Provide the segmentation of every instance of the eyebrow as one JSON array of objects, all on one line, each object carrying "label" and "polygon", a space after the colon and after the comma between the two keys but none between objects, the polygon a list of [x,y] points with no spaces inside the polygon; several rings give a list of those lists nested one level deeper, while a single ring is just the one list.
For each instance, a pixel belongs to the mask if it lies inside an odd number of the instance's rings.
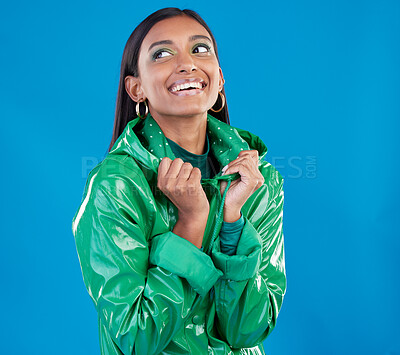
[{"label": "eyebrow", "polygon": [[[172,44],[174,43],[170,40],[161,40],[163,41],[158,41],[151,44],[148,50],[149,51],[155,46],[165,44]],[[212,43],[211,39],[209,37],[202,35],[194,35],[190,37],[189,36],[189,41],[194,41],[198,39],[204,39]]]}]

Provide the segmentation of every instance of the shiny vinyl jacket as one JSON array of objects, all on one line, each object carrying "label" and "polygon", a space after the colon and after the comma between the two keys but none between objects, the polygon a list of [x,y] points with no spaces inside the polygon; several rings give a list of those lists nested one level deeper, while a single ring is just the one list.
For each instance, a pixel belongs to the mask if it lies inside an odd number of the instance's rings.
[{"label": "shiny vinyl jacket", "polygon": [[[283,178],[273,166],[264,160],[267,148],[260,138],[247,131],[229,125],[208,114],[207,129],[210,141],[210,149],[218,161],[220,170],[213,178],[200,180],[211,206],[203,241],[203,251],[172,231],[178,216],[178,209],[157,187],[158,166],[163,157],[175,158],[163,132],[149,113],[145,119],[136,118],[129,122],[109,153],[89,174],[80,206],[71,223],[85,285],[98,313],[101,354],[265,354],[262,343],[274,328],[286,289],[286,280],[282,224],[283,212]],[[220,252],[219,233],[223,219],[223,203],[231,181],[239,177],[239,173],[221,175],[221,168],[238,157],[240,150],[256,149],[259,153],[259,169],[265,179],[265,183],[251,195],[241,210],[245,221],[235,255],[230,256]],[[226,180],[228,184],[222,197],[219,189],[220,180]]]}]

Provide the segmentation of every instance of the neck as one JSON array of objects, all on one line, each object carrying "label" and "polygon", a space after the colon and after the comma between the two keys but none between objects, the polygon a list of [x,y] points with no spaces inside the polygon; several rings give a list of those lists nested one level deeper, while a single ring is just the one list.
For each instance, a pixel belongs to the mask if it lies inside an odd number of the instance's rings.
[{"label": "neck", "polygon": [[205,153],[206,146],[205,146],[207,123],[207,112],[201,114],[188,116],[170,116],[160,115],[156,113],[149,112],[162,130],[165,136],[173,141],[186,150],[194,154],[200,155]]}]

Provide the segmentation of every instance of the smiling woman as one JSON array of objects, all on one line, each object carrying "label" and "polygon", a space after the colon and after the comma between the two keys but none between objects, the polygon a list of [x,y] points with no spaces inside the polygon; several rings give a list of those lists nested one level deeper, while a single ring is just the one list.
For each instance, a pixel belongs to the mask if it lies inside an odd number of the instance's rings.
[{"label": "smiling woman", "polygon": [[216,41],[203,19],[195,11],[165,8],[150,15],[137,26],[127,41],[123,55],[113,135],[108,154],[89,174],[81,204],[74,216],[72,227],[85,284],[99,315],[101,354],[264,354],[263,342],[275,327],[286,289],[282,220],[283,216],[283,178],[273,166],[264,160],[267,149],[259,137],[247,131],[230,125],[224,88],[224,78],[219,63]]},{"label": "smiling woman", "polygon": [[[209,33],[201,24],[191,17],[182,15],[166,19],[155,24],[147,34],[142,43],[138,61],[138,76],[129,75],[125,77],[125,85],[129,95],[133,101],[140,102],[147,99],[150,112],[162,129],[171,125],[171,117],[180,120],[182,116],[193,117],[186,120],[186,124],[190,123],[199,128],[203,134],[194,142],[188,136],[186,146],[190,146],[197,142],[195,150],[202,149],[199,145],[204,145],[205,137],[205,125],[204,114],[215,102],[223,86],[223,76]],[[173,141],[182,139],[182,135],[176,129],[169,133]],[[192,83],[197,83],[197,87],[188,87]],[[200,132],[197,130],[192,133]]]}]

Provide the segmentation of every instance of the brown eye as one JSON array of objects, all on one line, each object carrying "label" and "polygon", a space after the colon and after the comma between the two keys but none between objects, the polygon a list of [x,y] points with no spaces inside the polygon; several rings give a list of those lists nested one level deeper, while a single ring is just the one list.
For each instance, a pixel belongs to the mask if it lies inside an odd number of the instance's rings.
[{"label": "brown eye", "polygon": [[206,53],[210,51],[210,47],[204,44],[199,44],[201,45],[196,46],[193,51],[196,53]]},{"label": "brown eye", "polygon": [[171,55],[171,53],[165,50],[158,50],[160,51],[156,51],[153,56],[153,60],[163,58]]}]

